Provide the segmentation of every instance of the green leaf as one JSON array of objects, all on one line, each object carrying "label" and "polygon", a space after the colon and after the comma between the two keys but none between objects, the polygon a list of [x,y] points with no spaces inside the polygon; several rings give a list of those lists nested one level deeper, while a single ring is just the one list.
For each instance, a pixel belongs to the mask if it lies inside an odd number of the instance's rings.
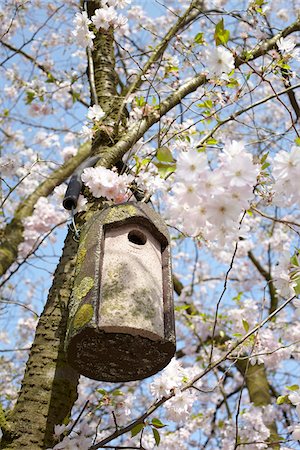
[{"label": "green leaf", "polygon": [[73,103],[74,103],[79,100],[80,96],[80,94],[76,92],[72,91],[72,99]]},{"label": "green leaf", "polygon": [[117,389],[113,391],[112,394],[114,396],[121,396],[125,394],[119,389]]},{"label": "green leaf", "polygon": [[298,146],[300,146],[300,137],[297,137],[294,142],[296,142],[294,143]]},{"label": "green leaf", "polygon": [[213,105],[213,102],[210,100],[205,100],[204,102],[196,105],[198,107],[209,109],[211,109]]},{"label": "green leaf", "polygon": [[240,302],[242,297],[243,293],[241,290],[234,298],[233,296],[233,301],[237,302],[238,303]]},{"label": "green leaf", "polygon": [[276,401],[276,404],[280,405],[285,403],[289,403],[288,395],[284,395],[286,396],[279,396]]},{"label": "green leaf", "polygon": [[155,418],[153,418],[151,424],[156,428],[162,428],[166,426],[166,425],[162,423],[159,419]]},{"label": "green leaf", "polygon": [[156,155],[157,159],[161,162],[174,162],[174,160],[171,152],[168,147],[163,146],[163,147],[158,148],[157,151]]},{"label": "green leaf", "polygon": [[295,254],[291,257],[290,261],[293,266],[295,266],[299,267],[299,263],[298,258],[296,254]]},{"label": "green leaf", "polygon": [[176,164],[174,163],[162,163],[158,162],[153,164],[157,167],[159,175],[163,178],[176,171]]},{"label": "green leaf", "polygon": [[262,165],[262,170],[264,170],[270,166],[270,163],[267,162]]},{"label": "green leaf", "polygon": [[135,102],[138,107],[143,107],[146,103],[146,101],[144,97],[142,96],[138,97],[135,97]]},{"label": "green leaf", "polygon": [[281,68],[287,71],[289,71],[291,69],[290,65],[285,63],[286,62],[279,61],[278,64]]},{"label": "green leaf", "polygon": [[27,104],[31,104],[35,97],[35,92],[31,91],[27,91],[26,94],[26,99],[25,103]]},{"label": "green leaf", "polygon": [[215,42],[217,46],[220,45],[225,45],[228,41],[230,36],[230,32],[224,28],[224,19],[222,18],[220,22],[216,25],[214,36]]},{"label": "green leaf", "polygon": [[107,395],[107,391],[104,389],[97,389],[97,393],[98,392],[102,395]]},{"label": "green leaf", "polygon": [[177,66],[168,66],[166,70],[167,73],[172,72],[177,72],[179,71],[179,67]]},{"label": "green leaf", "polygon": [[189,309],[191,306],[192,305],[182,305],[178,306],[175,306],[174,310],[178,312],[183,311]]},{"label": "green leaf", "polygon": [[158,446],[160,442],[160,435],[157,429],[153,428],[152,429],[153,434],[156,444],[156,446]]},{"label": "green leaf", "polygon": [[[252,59],[254,58],[252,57],[254,57],[252,52],[250,51],[245,51],[243,54],[243,58],[246,62]],[[250,74],[249,75],[250,77]]]},{"label": "green leaf", "polygon": [[296,385],[286,386],[287,389],[291,391],[295,391],[299,389],[299,385],[295,384]]},{"label": "green leaf", "polygon": [[131,433],[131,437],[133,437],[140,433],[145,426],[145,424],[144,423],[140,423],[138,424],[134,427],[132,428]]},{"label": "green leaf", "polygon": [[143,166],[148,164],[152,161],[151,160],[150,158],[144,158],[144,159],[140,161],[140,165]]},{"label": "green leaf", "polygon": [[218,142],[217,140],[213,138],[209,138],[206,142],[207,145],[214,145],[218,143]]},{"label": "green leaf", "polygon": [[296,283],[296,285],[294,287],[295,294],[298,295],[300,294],[300,277],[298,277],[294,279],[293,277],[292,281]]},{"label": "green leaf", "polygon": [[203,33],[201,32],[199,33],[195,36],[194,41],[198,44],[202,45],[204,42]]},{"label": "green leaf", "polygon": [[269,154],[269,152],[265,153],[262,157],[260,161],[261,164],[264,164],[265,163],[267,158]]},{"label": "green leaf", "polygon": [[233,336],[239,338],[241,338],[243,335],[240,333],[234,333]]},{"label": "green leaf", "polygon": [[52,74],[50,72],[49,74],[48,72],[47,77],[46,83],[52,83],[56,82],[56,80]]},{"label": "green leaf", "polygon": [[248,333],[250,326],[249,328],[249,323],[244,319],[242,319],[243,326],[247,334],[247,331]]}]

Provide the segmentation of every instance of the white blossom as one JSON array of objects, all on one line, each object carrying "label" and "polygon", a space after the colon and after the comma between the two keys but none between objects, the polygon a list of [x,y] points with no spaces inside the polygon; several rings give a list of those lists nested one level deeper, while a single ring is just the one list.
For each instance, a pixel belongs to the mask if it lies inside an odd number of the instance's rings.
[{"label": "white blossom", "polygon": [[291,427],[292,435],[291,434],[292,439],[296,440],[300,440],[300,424],[296,424]]},{"label": "white blossom", "polygon": [[211,78],[214,76],[219,77],[224,73],[226,74],[230,72],[234,69],[234,59],[232,53],[228,50],[223,47],[219,46],[215,48],[211,48],[206,51],[205,56],[206,69],[208,73],[207,78]]},{"label": "white blossom", "polygon": [[73,36],[75,37],[78,44],[84,47],[88,47],[92,49],[93,49],[93,39],[95,38],[95,34],[91,31],[89,29],[89,25],[91,24],[91,20],[88,17],[86,11],[84,11],[80,13],[76,13],[75,17],[73,21],[75,28],[72,32]]},{"label": "white blossom", "polygon": [[166,368],[165,368],[160,376],[156,376],[150,386],[150,391],[152,395],[156,398],[160,398],[163,396],[168,396],[171,390],[177,388],[182,384],[182,380],[183,376],[181,365],[174,357]]},{"label": "white blossom", "polygon": [[107,30],[111,26],[115,24],[117,20],[117,13],[114,7],[110,6],[106,7],[106,6],[102,8],[96,9],[95,14],[90,18],[97,29],[98,30],[101,28]]},{"label": "white blossom", "polygon": [[191,390],[187,390],[182,392],[178,389],[174,389],[175,396],[170,399],[165,405],[166,411],[167,411],[166,416],[169,419],[176,422],[185,422],[191,414],[192,407],[196,399]]},{"label": "white blossom", "polygon": [[297,46],[295,40],[291,37],[287,37],[285,38],[280,38],[277,42],[277,46],[281,53],[285,56],[298,59],[299,57],[299,50],[294,48]]},{"label": "white blossom", "polygon": [[84,170],[81,177],[86,186],[88,186],[92,193],[94,197],[98,198],[103,197],[113,200],[118,203],[128,200],[128,187],[132,181],[132,177],[128,175],[124,174],[119,176],[115,171],[110,170],[103,167],[91,167]]},{"label": "white blossom", "polygon": [[105,112],[103,110],[100,105],[92,105],[94,106],[90,106],[88,111],[87,118],[91,120],[99,121],[100,120],[105,116]]}]

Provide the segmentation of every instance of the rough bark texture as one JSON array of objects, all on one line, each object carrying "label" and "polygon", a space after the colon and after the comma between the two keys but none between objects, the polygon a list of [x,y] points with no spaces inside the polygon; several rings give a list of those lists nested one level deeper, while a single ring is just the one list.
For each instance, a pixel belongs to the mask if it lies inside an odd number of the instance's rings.
[{"label": "rough bark texture", "polygon": [[[94,92],[96,97],[94,101],[99,104],[106,114],[98,128],[93,139],[92,148],[93,154],[98,154],[103,146],[113,146],[116,142],[118,138],[118,134],[119,122],[124,120],[124,114],[119,115],[122,102],[122,97],[117,93],[118,77],[115,70],[115,52],[114,31],[112,27],[107,30],[99,29],[93,42],[94,45],[89,62],[89,71],[92,72],[92,77],[89,77],[92,92]],[[91,1],[87,3],[88,16],[92,17],[96,9],[100,7],[99,1]]]},{"label": "rough bark texture", "polygon": [[78,374],[66,362],[64,350],[64,344],[68,315],[68,305],[70,293],[73,284],[75,260],[78,245],[69,233],[66,239],[63,254],[54,276],[54,281],[45,307],[38,324],[34,341],[29,356],[20,394],[15,407],[7,421],[6,427],[0,449],[18,449],[39,450],[51,446],[54,425],[62,422],[69,414],[77,395]]}]

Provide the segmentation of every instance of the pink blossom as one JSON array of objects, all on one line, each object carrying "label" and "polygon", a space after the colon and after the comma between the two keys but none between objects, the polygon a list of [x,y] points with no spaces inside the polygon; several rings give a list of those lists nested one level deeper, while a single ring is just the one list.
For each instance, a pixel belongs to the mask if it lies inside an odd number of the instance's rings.
[{"label": "pink blossom", "polygon": [[92,193],[94,197],[98,198],[103,197],[113,200],[118,203],[125,201],[128,197],[128,187],[132,181],[132,177],[125,174],[119,176],[115,171],[110,170],[100,166],[93,168],[86,168],[83,172],[82,177],[82,181],[88,186]]}]

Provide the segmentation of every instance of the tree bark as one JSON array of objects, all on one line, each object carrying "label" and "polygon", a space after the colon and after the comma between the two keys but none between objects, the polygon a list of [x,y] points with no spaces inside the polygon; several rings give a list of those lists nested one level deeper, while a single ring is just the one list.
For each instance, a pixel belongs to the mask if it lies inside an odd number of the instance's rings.
[{"label": "tree bark", "polygon": [[73,283],[76,254],[78,245],[73,239],[70,232],[66,239],[63,253],[55,273],[52,287],[49,293],[48,299],[38,324],[33,345],[31,349],[19,397],[14,409],[7,418],[0,449],[19,449],[38,450],[49,447],[53,442],[53,433],[54,425],[60,423],[67,419],[77,396],[78,374],[67,364],[64,349],[64,344],[68,315],[68,303]]}]

